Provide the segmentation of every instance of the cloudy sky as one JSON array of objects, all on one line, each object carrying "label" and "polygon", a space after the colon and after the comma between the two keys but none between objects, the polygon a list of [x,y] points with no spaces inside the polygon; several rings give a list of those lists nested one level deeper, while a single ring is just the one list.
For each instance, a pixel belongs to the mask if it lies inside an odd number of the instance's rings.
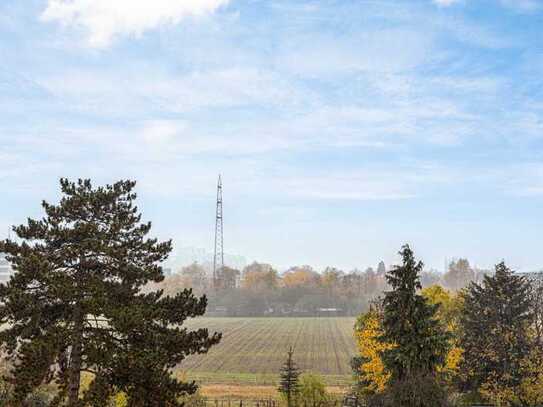
[{"label": "cloudy sky", "polygon": [[83,0],[1,0],[0,15],[0,237],[7,235],[8,226],[41,214],[40,200],[58,200],[58,177],[91,178],[98,184],[125,178],[137,179],[141,208],[160,238],[173,237],[175,245],[212,249],[215,187],[218,172],[223,174],[225,193],[225,251],[283,266],[305,264],[353,268],[394,261],[401,243],[410,242],[429,267],[443,268],[445,258],[466,256],[480,268],[504,259],[520,271],[543,267],[543,2],[534,0]]}]

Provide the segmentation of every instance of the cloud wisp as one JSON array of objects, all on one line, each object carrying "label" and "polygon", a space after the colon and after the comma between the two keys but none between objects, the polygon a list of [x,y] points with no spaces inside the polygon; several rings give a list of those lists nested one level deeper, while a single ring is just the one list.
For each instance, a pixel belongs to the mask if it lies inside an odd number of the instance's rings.
[{"label": "cloud wisp", "polygon": [[109,46],[115,38],[123,36],[140,36],[146,31],[155,29],[162,25],[177,24],[185,18],[190,17],[199,17],[215,12],[218,8],[227,4],[230,0],[92,0],[49,0],[47,7],[41,16],[42,20],[58,22],[66,26],[71,26],[82,28],[88,32],[88,44],[93,47],[101,48]]},{"label": "cloud wisp", "polygon": [[[540,9],[542,5],[540,0],[500,0],[495,2],[506,8],[522,13],[529,13],[534,12]],[[446,7],[465,2],[467,0],[432,0],[435,4],[442,7]]]},{"label": "cloud wisp", "polygon": [[435,4],[440,5],[438,6],[443,6],[447,7],[460,2],[460,0],[433,0]]}]

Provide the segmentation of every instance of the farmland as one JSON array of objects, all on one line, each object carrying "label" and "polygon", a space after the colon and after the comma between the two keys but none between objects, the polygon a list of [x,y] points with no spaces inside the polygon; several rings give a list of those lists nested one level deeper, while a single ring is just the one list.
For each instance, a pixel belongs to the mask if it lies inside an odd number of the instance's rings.
[{"label": "farmland", "polygon": [[322,374],[329,385],[347,385],[351,376],[350,361],[355,351],[353,332],[354,318],[200,318],[186,322],[190,329],[205,327],[212,332],[216,331],[224,333],[220,344],[214,347],[205,355],[189,356],[179,368],[191,378],[203,383],[238,383],[258,385],[274,385],[277,381],[278,373],[283,363],[289,346],[293,346],[297,364],[304,371],[310,371]]}]

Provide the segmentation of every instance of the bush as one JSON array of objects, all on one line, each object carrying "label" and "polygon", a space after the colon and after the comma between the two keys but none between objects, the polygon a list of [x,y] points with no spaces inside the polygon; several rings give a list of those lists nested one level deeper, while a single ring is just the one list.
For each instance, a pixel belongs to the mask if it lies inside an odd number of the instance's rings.
[{"label": "bush", "polygon": [[299,406],[306,407],[318,407],[325,406],[330,401],[330,397],[326,390],[325,384],[321,376],[310,373],[305,373],[300,376],[299,383],[299,390],[297,400]]},{"label": "bush", "polygon": [[197,390],[197,392],[191,395],[186,395],[181,397],[180,401],[184,402],[184,407],[205,407],[206,405],[206,399]]}]

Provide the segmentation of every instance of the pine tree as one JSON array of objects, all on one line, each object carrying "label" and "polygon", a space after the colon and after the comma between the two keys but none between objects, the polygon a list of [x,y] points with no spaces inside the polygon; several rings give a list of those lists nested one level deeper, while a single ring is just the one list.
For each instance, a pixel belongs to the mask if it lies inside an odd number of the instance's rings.
[{"label": "pine tree", "polygon": [[519,385],[522,380],[522,364],[530,352],[529,326],[533,323],[533,314],[531,306],[530,285],[523,277],[517,276],[503,263],[496,264],[494,276],[485,276],[482,284],[471,283],[464,295],[464,310],[460,322],[462,330],[460,345],[464,350],[464,359],[460,366],[465,388],[469,390],[478,390],[484,385],[492,392],[507,392]]},{"label": "pine tree", "polygon": [[[392,405],[413,406],[438,406],[440,401],[439,388],[436,382],[436,373],[438,366],[443,365],[449,346],[449,337],[437,319],[436,315],[439,305],[432,305],[418,292],[421,288],[420,273],[424,267],[422,262],[416,262],[413,252],[407,244],[401,248],[402,265],[393,267],[386,275],[387,280],[392,290],[385,293],[383,304],[384,313],[383,318],[383,333],[379,340],[385,344],[394,344],[381,352],[386,371],[391,375],[389,392]],[[434,394],[435,398],[430,400],[426,394]]]},{"label": "pine tree", "polygon": [[[151,223],[141,223],[141,217],[135,204],[134,181],[122,181],[93,189],[90,180],[80,180],[75,183],[61,178],[62,199],[58,205],[42,202],[46,216],[39,220],[28,219],[27,224],[13,228],[22,243],[8,240],[0,242],[0,251],[5,252],[15,271],[9,282],[0,285],[0,322],[7,327],[0,332],[0,340],[12,361],[11,380],[14,384],[14,403],[19,406],[29,393],[40,384],[54,382],[59,390],[54,403],[71,407],[87,405],[103,406],[115,391],[126,392],[129,407],[178,406],[177,396],[196,391],[194,383],[179,382],[171,376],[171,369],[183,360],[186,355],[205,352],[220,340],[220,334],[210,335],[205,328],[190,332],[181,327],[186,318],[203,315],[207,301],[205,297],[197,298],[188,289],[172,297],[164,297],[161,291],[143,293],[141,289],[147,282],[160,282],[164,278],[160,264],[171,252],[171,241],[162,242],[146,237],[151,227]],[[94,378],[87,392],[80,391],[81,372],[90,372]]]},{"label": "pine tree", "polygon": [[386,278],[392,290],[385,293],[384,301],[384,314],[383,325],[384,333],[381,339],[384,343],[393,343],[394,347],[383,352],[383,357],[386,368],[392,374],[392,380],[401,380],[416,374],[433,374],[438,366],[443,364],[448,348],[448,335],[442,328],[436,316],[439,305],[432,305],[421,295],[416,292],[421,289],[420,276],[423,266],[422,262],[416,262],[412,251],[409,246],[405,244],[400,252],[402,259],[402,265],[393,267],[387,274]]},{"label": "pine tree", "polygon": [[293,351],[292,346],[288,352],[287,360],[285,362],[281,370],[280,375],[280,384],[278,390],[285,397],[287,401],[287,407],[291,407],[295,405],[296,399],[299,389],[299,380],[300,372],[295,363],[293,359]]}]

